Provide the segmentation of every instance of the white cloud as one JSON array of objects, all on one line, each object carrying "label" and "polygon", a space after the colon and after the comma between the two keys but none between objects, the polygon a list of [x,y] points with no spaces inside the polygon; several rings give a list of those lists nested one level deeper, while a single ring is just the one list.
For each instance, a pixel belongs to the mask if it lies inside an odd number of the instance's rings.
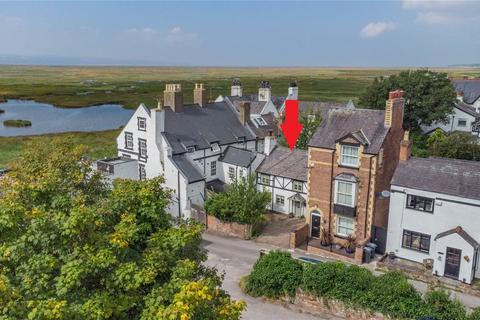
[{"label": "white cloud", "polygon": [[384,33],[392,30],[395,28],[395,24],[391,22],[371,22],[362,28],[362,29],[360,33],[361,37],[366,38],[371,38],[376,37]]},{"label": "white cloud", "polygon": [[402,4],[403,8],[408,9],[430,9],[437,10],[458,7],[460,7],[466,4],[468,2],[465,0],[404,0]]},{"label": "white cloud", "polygon": [[190,33],[183,31],[182,27],[176,26],[171,29],[170,29],[165,38],[166,41],[171,44],[190,44],[196,40],[197,38],[197,34],[195,33]]},{"label": "white cloud", "polygon": [[427,11],[429,12],[419,12],[417,16],[416,21],[420,23],[431,24],[444,24],[453,22],[458,19],[445,13],[432,11]]},{"label": "white cloud", "polygon": [[157,32],[156,30],[150,27],[144,27],[142,28],[132,28],[125,30],[129,33],[147,34],[156,34]]}]

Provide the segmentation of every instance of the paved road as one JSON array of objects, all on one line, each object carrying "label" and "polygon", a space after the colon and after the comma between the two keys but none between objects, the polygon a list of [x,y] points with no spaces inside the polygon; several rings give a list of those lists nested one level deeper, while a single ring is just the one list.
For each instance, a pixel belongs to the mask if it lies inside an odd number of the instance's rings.
[{"label": "paved road", "polygon": [[209,251],[207,265],[216,267],[221,272],[225,272],[225,279],[223,285],[224,289],[228,291],[234,299],[241,299],[247,302],[247,309],[243,314],[242,319],[255,320],[327,320],[337,320],[340,318],[326,316],[324,317],[316,317],[311,315],[299,313],[288,309],[282,305],[264,302],[260,299],[253,298],[242,293],[238,285],[240,278],[250,272],[259,255],[259,248],[274,249],[274,247],[233,238],[227,238],[205,233],[203,236],[203,247]]}]

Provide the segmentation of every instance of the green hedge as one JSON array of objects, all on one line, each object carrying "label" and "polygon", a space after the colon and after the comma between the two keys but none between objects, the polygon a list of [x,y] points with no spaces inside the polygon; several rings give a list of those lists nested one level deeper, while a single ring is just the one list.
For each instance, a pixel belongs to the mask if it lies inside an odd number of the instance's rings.
[{"label": "green hedge", "polygon": [[258,260],[246,282],[246,290],[250,295],[277,298],[287,295],[293,297],[297,288],[300,288],[306,292],[317,296],[339,300],[347,305],[375,312],[379,312],[397,319],[419,319],[423,317],[429,317],[436,320],[480,320],[480,309],[467,316],[465,307],[457,300],[452,300],[447,293],[441,290],[428,291],[424,297],[409,283],[405,275],[397,272],[388,272],[377,277],[370,270],[354,265],[347,265],[341,262],[310,264],[304,264],[293,258],[287,252],[274,251]]}]

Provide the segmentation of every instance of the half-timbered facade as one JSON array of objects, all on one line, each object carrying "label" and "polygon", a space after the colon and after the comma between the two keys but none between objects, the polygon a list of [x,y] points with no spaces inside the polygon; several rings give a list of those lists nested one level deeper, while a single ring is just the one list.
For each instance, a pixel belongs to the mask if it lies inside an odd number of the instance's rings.
[{"label": "half-timbered facade", "polygon": [[298,150],[291,151],[287,148],[278,146],[274,149],[257,170],[257,183],[259,190],[264,190],[271,193],[271,201],[267,208],[273,211],[298,216],[304,216],[306,211],[307,197],[307,152],[302,150]]}]

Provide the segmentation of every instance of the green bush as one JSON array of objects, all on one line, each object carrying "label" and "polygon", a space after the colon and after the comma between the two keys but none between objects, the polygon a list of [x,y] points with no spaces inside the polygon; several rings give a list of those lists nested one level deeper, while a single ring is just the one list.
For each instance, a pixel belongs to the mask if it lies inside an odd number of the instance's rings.
[{"label": "green bush", "polygon": [[417,319],[421,314],[421,312],[424,308],[424,303],[420,294],[408,281],[404,274],[396,272],[390,272],[379,276],[377,276],[361,304],[366,308],[372,310],[379,311],[384,314],[404,318],[412,318]]},{"label": "green bush", "polygon": [[297,288],[300,286],[302,279],[302,264],[295,259],[293,259],[289,253],[281,251],[273,251],[259,259],[255,264],[251,273],[248,278],[246,285],[246,291],[253,296],[264,296],[272,298],[278,298],[287,295],[293,297]]},{"label": "green bush", "polygon": [[331,263],[309,264],[305,265],[304,270],[302,281],[302,289],[307,292],[318,296],[322,296],[333,297],[332,294],[336,286],[337,280],[337,274],[343,271],[347,266],[343,263],[340,262],[336,263]]},{"label": "green bush", "polygon": [[425,298],[426,307],[423,316],[427,316],[435,318],[437,320],[464,320],[468,319],[465,308],[458,300],[451,300],[449,294],[442,290],[434,290],[426,293]]},{"label": "green bush", "polygon": [[480,320],[480,307],[478,307],[473,310],[473,311],[470,315],[468,319],[471,320]]}]

